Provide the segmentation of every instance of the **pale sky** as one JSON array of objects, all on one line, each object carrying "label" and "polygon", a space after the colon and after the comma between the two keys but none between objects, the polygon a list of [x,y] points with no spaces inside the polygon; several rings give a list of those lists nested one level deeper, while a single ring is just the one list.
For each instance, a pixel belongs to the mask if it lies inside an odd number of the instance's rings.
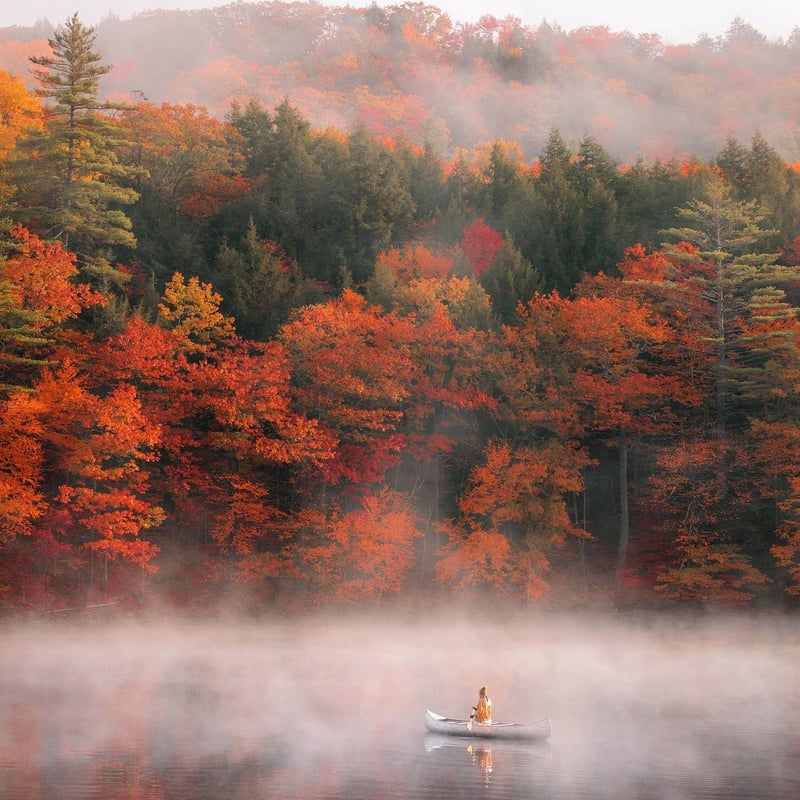
[{"label": "pale sky", "polygon": [[[430,3],[449,15],[454,22],[474,21],[487,12],[501,18],[510,14],[520,18],[524,24],[535,27],[544,19],[568,31],[585,26],[607,25],[614,32],[627,30],[633,33],[657,33],[666,43],[693,43],[703,32],[713,37],[724,34],[737,15],[770,39],[787,39],[800,23],[800,12],[794,4],[785,0],[731,0],[727,2],[698,2],[694,0],[671,0],[667,3],[648,0],[608,0],[590,3],[585,0],[462,0],[443,0]],[[188,9],[216,7],[229,4],[228,0],[1,0],[0,27],[15,25],[30,25],[45,18],[55,25],[60,24],[77,11],[84,24],[93,25],[112,14],[126,20],[138,12],[156,9]],[[348,4],[362,8],[370,4],[370,0],[357,0]],[[403,0],[379,0],[379,5],[400,4]],[[333,0],[330,4],[347,5]]]}]

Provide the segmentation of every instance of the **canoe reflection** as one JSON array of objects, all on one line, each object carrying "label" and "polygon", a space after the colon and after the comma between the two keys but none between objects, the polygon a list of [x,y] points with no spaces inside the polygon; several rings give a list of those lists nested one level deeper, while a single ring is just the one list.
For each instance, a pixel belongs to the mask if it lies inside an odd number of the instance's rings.
[{"label": "canoe reflection", "polygon": [[526,768],[549,765],[551,758],[551,746],[549,742],[522,742],[459,738],[429,732],[424,735],[425,752],[441,761],[454,766],[470,763],[477,769],[484,785],[488,787],[495,772],[496,763],[501,771],[512,771],[520,767]]},{"label": "canoe reflection", "polygon": [[482,745],[470,743],[467,747],[467,751],[472,755],[472,763],[479,768],[485,786],[489,785],[493,767],[492,756],[492,750]]}]

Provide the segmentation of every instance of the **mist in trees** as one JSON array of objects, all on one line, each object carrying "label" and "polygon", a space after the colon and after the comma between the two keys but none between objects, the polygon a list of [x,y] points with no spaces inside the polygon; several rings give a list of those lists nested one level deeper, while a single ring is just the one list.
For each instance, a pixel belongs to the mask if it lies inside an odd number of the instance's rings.
[{"label": "mist in trees", "polygon": [[[532,159],[510,137],[476,142],[449,155],[429,136],[423,145],[368,125],[316,127],[292,100],[232,102],[224,120],[193,104],[100,101],[99,80],[113,72],[95,48],[95,33],[74,16],[52,36],[49,55],[34,56],[39,96],[10,76],[0,80],[0,105],[23,109],[2,131],[0,298],[0,583],[11,608],[84,608],[101,598],[120,597],[129,603],[212,604],[231,593],[252,608],[444,597],[580,604],[784,603],[798,593],[797,322],[800,204],[799,172],[757,133],[746,145],[730,136],[715,156],[622,163],[592,134],[571,142],[553,127]],[[408,46],[407,35],[379,13],[376,29]],[[442,30],[433,14],[426,31]]]},{"label": "mist in trees", "polygon": [[[554,126],[571,142],[592,134],[616,157],[631,163],[638,156],[666,160],[690,152],[710,159],[729,134],[745,141],[760,132],[789,160],[797,160],[796,122],[797,92],[791,78],[796,60],[797,31],[785,30],[783,39],[769,40],[741,18],[733,19],[725,35],[700,37],[696,42],[668,43],[656,31],[637,35],[600,26],[568,30],[543,22],[533,27],[512,16],[500,19],[489,10],[474,24],[453,19],[430,4],[404,3],[383,8],[285,4],[275,2],[193,11],[152,11],[124,21],[112,15],[97,24],[97,46],[118,68],[101,79],[104,100],[139,92],[151,102],[203,106],[221,120],[235,100],[244,106],[252,98],[273,109],[287,94],[316,126],[350,129],[364,123],[370,133],[423,144],[426,139],[450,152],[478,141],[514,138],[529,159],[542,150]],[[52,30],[1,28],[0,66],[12,73],[25,73],[25,55],[41,55]]]}]

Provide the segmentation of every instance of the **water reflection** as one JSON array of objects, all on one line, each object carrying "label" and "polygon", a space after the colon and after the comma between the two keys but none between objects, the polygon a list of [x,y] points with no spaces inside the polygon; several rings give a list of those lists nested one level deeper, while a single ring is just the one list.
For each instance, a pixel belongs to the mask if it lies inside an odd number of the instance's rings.
[{"label": "water reflection", "polygon": [[434,733],[427,733],[424,737],[424,747],[429,759],[437,760],[438,767],[443,767],[447,764],[463,767],[470,764],[475,770],[471,773],[484,788],[489,787],[495,774],[495,764],[500,768],[500,777],[509,778],[513,773],[537,771],[548,765],[551,759],[551,744],[547,742],[526,742],[496,741],[489,742],[480,739],[456,738]]},{"label": "water reflection", "polygon": [[490,780],[493,767],[492,756],[492,748],[482,747],[478,745],[473,749],[472,743],[467,748],[471,755],[473,764],[478,767],[482,776],[484,786],[488,787]]},{"label": "water reflection", "polygon": [[[773,629],[736,623],[695,629],[653,628],[617,623],[606,627],[530,619],[504,631],[491,655],[478,654],[468,643],[483,639],[486,632],[459,625],[422,626],[382,620],[371,624],[266,622],[241,626],[205,625],[172,627],[0,629],[0,800],[230,800],[304,800],[454,800],[484,796],[499,800],[541,797],[550,800],[681,800],[700,797],[751,800],[796,800],[800,795],[800,672],[800,635],[792,620]],[[426,707],[457,708],[484,674],[492,679],[493,699],[510,718],[551,717],[554,733],[548,743],[461,739],[425,732],[422,713]]]}]

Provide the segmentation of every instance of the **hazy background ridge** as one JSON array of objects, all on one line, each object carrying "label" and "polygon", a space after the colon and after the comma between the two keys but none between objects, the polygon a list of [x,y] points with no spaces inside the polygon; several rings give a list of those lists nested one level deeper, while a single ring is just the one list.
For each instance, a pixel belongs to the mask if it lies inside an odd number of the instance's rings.
[{"label": "hazy background ridge", "polygon": [[[770,38],[787,38],[798,23],[793,5],[774,0],[758,3],[739,3],[698,5],[685,0],[667,4],[640,3],[633,0],[621,0],[593,5],[577,2],[544,2],[532,4],[521,0],[503,0],[492,3],[471,0],[464,2],[447,0],[434,4],[455,21],[476,22],[484,13],[500,17],[511,15],[518,17],[526,24],[537,25],[543,20],[568,30],[588,26],[604,25],[616,31],[628,30],[632,33],[654,33],[673,43],[691,43],[701,35],[718,36],[723,34],[737,15]],[[148,0],[76,0],[32,0],[23,4],[7,4],[0,15],[0,25],[32,25],[44,19],[56,24],[77,11],[86,24],[96,24],[110,15],[125,20],[136,14],[154,10],[191,10],[233,6],[224,0],[211,0],[205,3],[192,0],[165,0],[159,3]],[[376,4],[382,7],[396,5],[384,1]]]},{"label": "hazy background ridge", "polygon": [[[502,20],[502,9],[492,8],[496,18],[477,26],[464,23],[467,13],[443,18],[437,6],[414,4],[361,8],[303,3],[240,3],[196,12],[162,10],[126,18],[121,8],[97,22],[97,50],[113,70],[101,83],[102,98],[202,106],[222,119],[236,102],[244,105],[252,98],[271,108],[287,97],[315,127],[348,130],[363,124],[373,135],[432,142],[443,154],[501,138],[519,143],[528,160],[540,154],[554,127],[570,142],[591,134],[621,161],[680,158],[689,153],[707,160],[721,149],[729,135],[746,142],[758,132],[788,161],[799,160],[800,75],[797,71],[798,36],[788,17],[771,29],[746,15],[737,19],[732,8],[716,29],[703,26],[671,42],[654,18],[649,35],[609,16],[607,27],[573,27],[573,23],[545,23],[546,13]],[[58,16],[51,6],[47,23],[31,28],[0,28],[0,68],[20,77],[34,89],[27,56],[47,54],[47,38],[75,9]],[[671,4],[665,11],[672,19],[701,21],[695,9],[685,14]],[[90,23],[96,22],[89,8],[80,9]]]}]

